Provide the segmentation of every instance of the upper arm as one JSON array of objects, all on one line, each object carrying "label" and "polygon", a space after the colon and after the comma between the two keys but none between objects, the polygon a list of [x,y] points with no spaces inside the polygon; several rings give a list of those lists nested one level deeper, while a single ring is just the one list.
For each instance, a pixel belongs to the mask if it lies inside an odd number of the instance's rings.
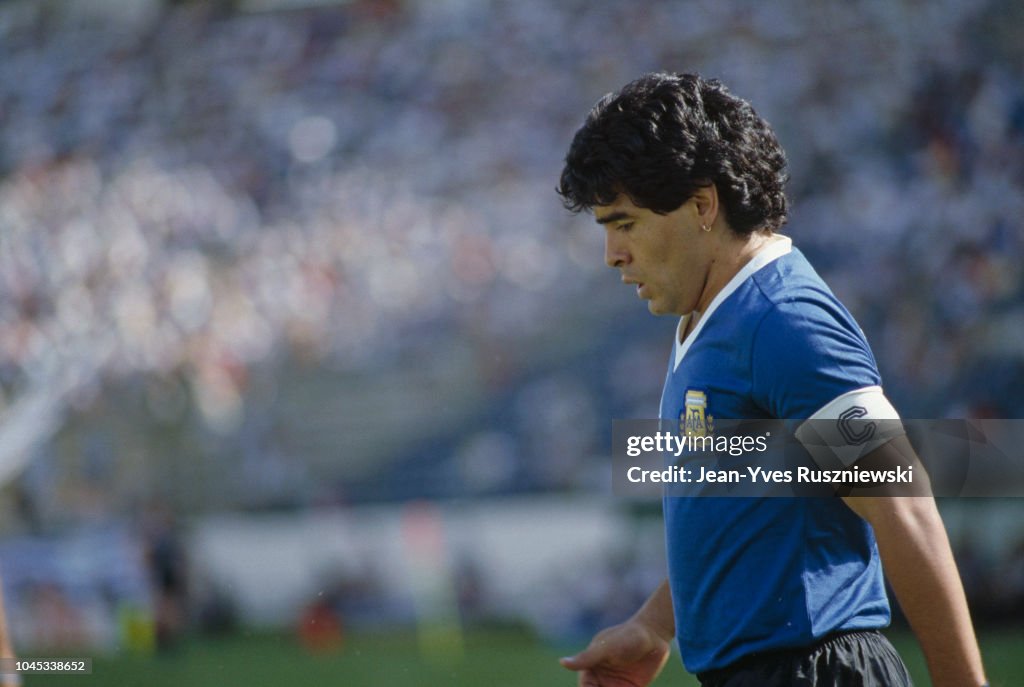
[{"label": "upper arm", "polygon": [[[860,499],[901,495],[931,495],[927,475],[905,435],[897,412],[884,394],[874,357],[862,332],[849,314],[836,301],[805,299],[776,304],[764,317],[758,328],[752,353],[753,395],[756,402],[773,417],[804,419],[796,435],[819,468],[885,470],[913,468],[914,483],[840,491],[841,495],[855,495]],[[868,502],[861,501],[852,509],[862,512]]]},{"label": "upper arm", "polygon": [[841,495],[846,505],[876,528],[890,520],[915,511],[921,506],[920,497],[926,497],[929,503],[933,502],[930,480],[916,452],[904,434],[890,440],[870,452],[853,465],[861,470],[885,471],[912,468],[913,481],[909,483],[887,483],[844,490]]},{"label": "upper arm", "polygon": [[841,395],[858,389],[880,385],[881,380],[871,351],[860,329],[848,314],[836,303],[803,300],[775,304],[759,323],[752,349],[751,371],[753,400],[770,416],[782,419],[803,419],[811,417]]}]

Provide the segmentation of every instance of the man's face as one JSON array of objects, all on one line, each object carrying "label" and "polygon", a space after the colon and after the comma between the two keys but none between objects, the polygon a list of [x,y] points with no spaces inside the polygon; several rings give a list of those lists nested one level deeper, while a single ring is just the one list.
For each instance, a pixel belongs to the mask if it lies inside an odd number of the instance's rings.
[{"label": "man's face", "polygon": [[649,312],[656,315],[672,314],[684,315],[698,308],[704,291],[713,259],[713,239],[711,234],[702,230],[695,200],[691,199],[669,214],[663,215],[635,205],[623,193],[610,205],[595,206],[594,219],[605,227],[605,260],[607,265],[620,271],[623,283],[636,284],[638,296],[648,301]]}]

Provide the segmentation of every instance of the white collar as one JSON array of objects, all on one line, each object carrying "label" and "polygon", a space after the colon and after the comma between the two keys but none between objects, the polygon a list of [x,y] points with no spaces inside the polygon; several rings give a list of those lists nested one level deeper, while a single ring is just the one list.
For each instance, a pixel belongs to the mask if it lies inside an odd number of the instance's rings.
[{"label": "white collar", "polygon": [[712,314],[723,301],[727,298],[745,281],[753,274],[773,261],[791,252],[792,248],[791,238],[780,235],[778,240],[772,241],[763,246],[759,250],[716,295],[693,330],[681,344],[680,337],[692,313],[685,315],[680,319],[674,338],[674,363],[673,370],[677,369],[682,360]]}]

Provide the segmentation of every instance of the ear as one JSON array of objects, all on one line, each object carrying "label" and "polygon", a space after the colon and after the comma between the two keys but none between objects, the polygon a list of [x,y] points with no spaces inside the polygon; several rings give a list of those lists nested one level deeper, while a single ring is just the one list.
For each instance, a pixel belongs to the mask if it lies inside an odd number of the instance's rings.
[{"label": "ear", "polygon": [[694,202],[697,214],[697,219],[700,224],[709,227],[713,226],[718,214],[719,207],[717,189],[713,183],[697,189],[691,198]]}]

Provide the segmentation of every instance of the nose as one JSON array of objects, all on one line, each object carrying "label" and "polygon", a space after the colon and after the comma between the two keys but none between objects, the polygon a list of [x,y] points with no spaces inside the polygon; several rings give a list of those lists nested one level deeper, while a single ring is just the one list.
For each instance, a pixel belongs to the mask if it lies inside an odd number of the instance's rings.
[{"label": "nose", "polygon": [[626,246],[616,232],[610,230],[605,233],[605,262],[607,266],[614,268],[630,263],[630,256]]}]

